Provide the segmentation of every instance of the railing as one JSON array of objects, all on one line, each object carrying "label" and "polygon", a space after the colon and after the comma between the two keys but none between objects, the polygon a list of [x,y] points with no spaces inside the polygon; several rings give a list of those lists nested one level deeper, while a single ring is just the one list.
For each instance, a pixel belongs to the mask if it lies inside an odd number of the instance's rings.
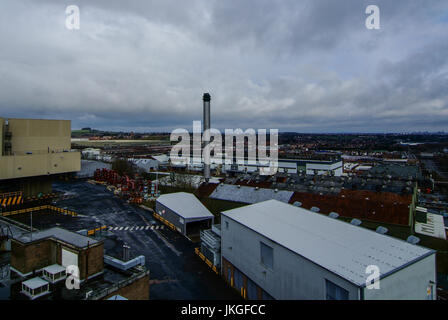
[{"label": "railing", "polygon": [[94,229],[92,229],[87,231],[87,235],[89,236],[93,235],[97,232],[103,231],[108,228],[105,225]]},{"label": "railing", "polygon": [[36,207],[16,210],[3,212],[0,214],[3,216],[8,216],[18,214],[34,212],[44,210],[50,210],[66,215],[76,216],[79,215],[75,212],[67,209],[60,208],[50,205],[44,205]]},{"label": "railing", "polygon": [[114,284],[107,288],[98,291],[87,297],[86,296],[86,300],[98,300],[103,298],[130,284],[131,284],[137,280],[149,275],[149,270],[146,271],[138,274],[136,274],[127,279],[118,282]]},{"label": "railing", "polygon": [[198,247],[196,248],[195,249],[195,253],[217,274],[219,274],[219,272],[215,265],[213,265],[213,263],[205,257],[203,253],[201,252],[199,247]]},{"label": "railing", "polygon": [[176,226],[167,220],[163,218],[163,217],[156,213],[154,213],[153,216],[160,221],[166,225],[170,228],[175,231],[178,231]]}]

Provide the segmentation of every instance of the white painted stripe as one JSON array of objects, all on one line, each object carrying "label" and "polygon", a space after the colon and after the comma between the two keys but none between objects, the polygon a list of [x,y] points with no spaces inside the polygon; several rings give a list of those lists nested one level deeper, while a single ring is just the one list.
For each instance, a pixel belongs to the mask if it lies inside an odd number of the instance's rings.
[{"label": "white painted stripe", "polygon": [[154,228],[154,226],[151,226],[151,230],[155,229]]},{"label": "white painted stripe", "polygon": [[125,230],[126,232],[129,228],[130,227],[125,227],[124,231]]},{"label": "white painted stripe", "polygon": [[146,226],[145,230],[149,230],[150,226]]},{"label": "white painted stripe", "polygon": [[134,230],[134,227],[131,228],[131,229],[128,230],[130,231]]},{"label": "white painted stripe", "polygon": [[124,227],[120,227],[119,230],[119,231],[123,230]]}]

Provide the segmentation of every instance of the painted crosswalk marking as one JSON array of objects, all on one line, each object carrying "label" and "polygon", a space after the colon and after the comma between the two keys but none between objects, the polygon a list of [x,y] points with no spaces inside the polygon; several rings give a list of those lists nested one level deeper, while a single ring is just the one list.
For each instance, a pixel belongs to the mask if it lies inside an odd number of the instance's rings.
[{"label": "painted crosswalk marking", "polygon": [[164,229],[164,228],[163,224],[162,226],[125,226],[127,227],[112,226],[108,227],[108,230],[113,231],[126,231],[130,232],[148,230],[160,230]]}]

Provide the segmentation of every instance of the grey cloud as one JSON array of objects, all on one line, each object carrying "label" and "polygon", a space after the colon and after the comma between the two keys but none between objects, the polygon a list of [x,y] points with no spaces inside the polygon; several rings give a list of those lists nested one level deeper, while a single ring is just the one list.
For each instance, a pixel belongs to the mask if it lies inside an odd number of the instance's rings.
[{"label": "grey cloud", "polygon": [[[382,30],[370,31],[364,27],[365,7],[371,2],[362,0],[326,1],[272,1],[268,0],[218,1],[193,0],[185,2],[171,0],[141,1],[46,0],[42,1],[2,1],[0,17],[0,116],[16,117],[71,118],[75,127],[118,128],[156,130],[170,130],[177,127],[191,128],[191,121],[201,119],[201,97],[203,92],[210,91],[212,95],[212,124],[219,128],[250,127],[300,131],[353,131],[446,130],[448,121],[447,106],[447,21],[441,19],[448,11],[448,5],[438,1],[376,1],[381,8]],[[64,29],[65,7],[69,4],[78,4],[81,10],[81,30],[73,32]]]}]

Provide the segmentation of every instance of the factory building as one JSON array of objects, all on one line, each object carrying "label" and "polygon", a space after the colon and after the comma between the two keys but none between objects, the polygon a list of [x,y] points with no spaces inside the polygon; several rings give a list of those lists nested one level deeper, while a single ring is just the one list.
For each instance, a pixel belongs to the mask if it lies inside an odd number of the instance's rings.
[{"label": "factory building", "polygon": [[58,175],[80,171],[81,157],[80,153],[71,150],[71,121],[61,120],[10,119],[0,118],[0,194],[5,193],[17,192],[24,198],[41,194],[50,194],[52,179]]},{"label": "factory building", "polygon": [[44,271],[48,267],[54,265],[62,266],[65,270],[66,266],[74,265],[78,267],[80,271],[80,279],[83,280],[101,273],[103,269],[103,242],[60,228],[55,227],[50,229],[29,233],[22,234],[13,238],[11,245],[11,270],[22,276],[30,276],[33,272]]},{"label": "factory building", "polygon": [[223,200],[235,202],[251,204],[261,202],[272,199],[288,203],[294,193],[293,191],[263,188],[228,184],[220,183],[216,187],[209,197],[212,199]]},{"label": "factory building", "polygon": [[[436,300],[436,252],[428,249],[341,221],[275,200],[270,200],[259,203],[223,212],[221,218],[221,233],[222,275],[226,281],[248,299],[290,299],[319,300],[331,299],[362,300],[405,299]],[[370,267],[379,272],[379,289],[371,288],[373,278],[367,278],[372,275]]]},{"label": "factory building", "polygon": [[312,162],[307,162],[306,165],[306,174],[309,175],[322,175],[337,176],[342,176],[343,172],[343,162],[341,161],[314,161]]},{"label": "factory building", "polygon": [[190,238],[195,237],[199,237],[200,234],[200,230],[211,228],[214,218],[213,214],[192,194],[183,192],[178,193],[164,194],[157,198],[155,210],[159,216],[173,225],[177,230],[177,231]]},{"label": "factory building", "polygon": [[[325,175],[338,177],[343,175],[343,165],[341,160],[323,161],[319,160],[287,159],[278,159],[278,172],[283,173],[292,174],[305,173],[309,175]],[[233,162],[231,159],[225,159],[223,155],[223,159],[216,157],[212,157],[210,160],[210,168],[213,170],[219,170],[225,173],[256,173],[260,172],[260,168],[264,168],[265,166],[258,163],[249,163],[247,159],[239,158],[235,158]],[[204,169],[203,158],[192,157],[185,159],[179,157],[177,160],[178,164],[172,167],[184,168],[190,171],[201,171]]]},{"label": "factory building", "polygon": [[85,159],[95,160],[99,160],[100,158],[101,153],[101,149],[95,148],[86,148],[81,151],[82,157]]}]

